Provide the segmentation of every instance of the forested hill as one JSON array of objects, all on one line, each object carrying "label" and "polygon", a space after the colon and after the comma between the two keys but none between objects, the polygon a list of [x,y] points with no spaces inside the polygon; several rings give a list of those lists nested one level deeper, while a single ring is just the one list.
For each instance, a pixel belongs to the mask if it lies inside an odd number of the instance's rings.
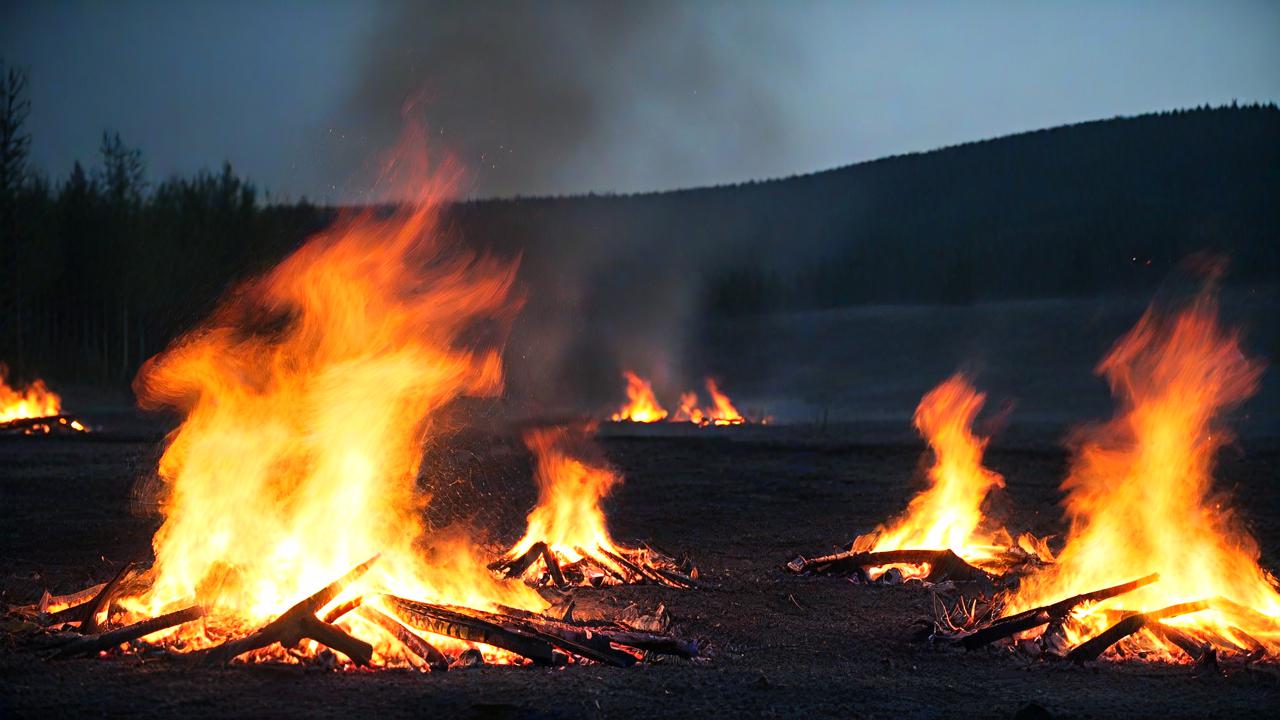
[{"label": "forested hill", "polygon": [[[868,303],[965,303],[973,300],[1148,291],[1183,256],[1204,249],[1231,257],[1230,282],[1280,282],[1280,109],[1270,105],[1181,111],[1085,123],[869,162],[798,177],[719,187],[646,194],[474,201],[452,206],[450,224],[478,243],[523,253],[522,274],[529,297],[521,322],[549,333],[566,317],[584,321],[563,334],[582,346],[609,347],[608,333],[635,337],[635,344],[660,349],[697,318]],[[130,147],[115,134],[104,134],[100,156],[56,179],[29,171],[19,116],[16,134],[0,162],[0,360],[16,370],[90,381],[126,382],[140,363],[198,320],[236,279],[266,267],[335,217],[333,208],[265,201],[254,185],[224,169],[149,183],[144,148]]]},{"label": "forested hill", "polygon": [[464,207],[465,224],[472,234],[496,242],[545,243],[594,255],[600,243],[631,249],[620,268],[643,273],[643,263],[663,264],[674,254],[687,278],[695,272],[714,308],[731,313],[883,302],[964,302],[987,299],[1145,291],[1185,255],[1201,250],[1218,251],[1231,259],[1231,282],[1280,281],[1280,110],[1274,105],[1185,110],[1076,124],[858,164],[802,176],[728,186],[641,195],[483,201]]}]

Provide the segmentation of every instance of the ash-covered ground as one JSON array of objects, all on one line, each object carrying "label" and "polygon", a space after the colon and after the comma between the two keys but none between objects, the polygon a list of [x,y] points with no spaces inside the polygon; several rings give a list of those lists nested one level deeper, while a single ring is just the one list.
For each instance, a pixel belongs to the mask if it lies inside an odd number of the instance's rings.
[{"label": "ash-covered ground", "polygon": [[[680,635],[706,639],[712,655],[704,662],[673,661],[637,667],[487,668],[426,675],[408,672],[327,672],[303,667],[253,666],[194,668],[166,659],[123,657],[51,662],[6,640],[0,651],[0,716],[49,718],[70,715],[318,717],[399,717],[513,718],[787,716],[878,717],[1011,717],[1034,702],[1057,717],[1264,717],[1280,706],[1280,672],[1262,667],[1220,675],[1135,662],[1078,667],[1063,663],[1032,663],[997,650],[968,653],[934,649],[920,639],[930,616],[929,591],[919,587],[868,587],[833,578],[793,576],[780,568],[791,556],[829,551],[901,510],[920,483],[921,443],[867,443],[874,434],[854,426],[731,428],[653,437],[607,436],[603,441],[609,456],[628,478],[607,503],[611,526],[619,541],[651,540],[671,550],[692,552],[710,589],[689,592],[649,586],[578,591],[581,604],[602,610],[665,603]],[[146,559],[157,519],[132,499],[136,481],[152,472],[160,445],[154,427],[113,417],[115,427],[83,439],[0,439],[0,588],[3,602],[30,602],[47,586],[55,592],[75,590],[105,578],[121,561]],[[498,545],[518,536],[534,496],[527,460],[516,439],[457,438],[429,452],[422,476],[434,493],[428,520],[435,525],[464,521],[485,529]],[[1050,443],[1008,445],[995,440],[987,463],[1007,477],[1008,489],[991,504],[1013,529],[1060,532],[1057,491],[1068,457]],[[1280,567],[1280,487],[1275,483],[1280,447],[1266,441],[1245,441],[1224,451],[1217,474],[1221,485],[1233,493],[1259,539],[1267,566]]]}]

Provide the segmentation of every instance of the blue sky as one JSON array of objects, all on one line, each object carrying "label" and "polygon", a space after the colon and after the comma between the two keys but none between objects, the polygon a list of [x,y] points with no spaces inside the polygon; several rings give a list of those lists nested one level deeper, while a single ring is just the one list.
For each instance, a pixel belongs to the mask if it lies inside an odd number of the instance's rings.
[{"label": "blue sky", "polygon": [[420,117],[468,169],[467,191],[474,196],[664,189],[785,175],[1064,123],[1188,106],[1280,99],[1280,2],[669,2],[611,4],[581,0],[514,2],[316,2],[6,2],[0,16],[0,56],[30,73],[34,165],[58,179],[75,159],[93,161],[101,132],[109,127],[142,150],[153,179],[228,162],[281,198],[358,199],[369,182],[369,160],[395,140],[406,98],[425,98]]}]

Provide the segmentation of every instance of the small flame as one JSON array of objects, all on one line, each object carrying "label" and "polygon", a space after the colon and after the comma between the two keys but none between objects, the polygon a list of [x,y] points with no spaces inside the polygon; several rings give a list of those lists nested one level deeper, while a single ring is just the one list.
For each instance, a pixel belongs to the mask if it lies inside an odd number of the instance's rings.
[{"label": "small flame", "polygon": [[547,428],[529,431],[525,436],[525,442],[536,458],[535,480],[539,489],[538,503],[528,516],[526,533],[507,555],[512,558],[522,555],[540,540],[546,542],[549,550],[559,558],[569,562],[582,560],[582,550],[591,551],[593,559],[600,559],[618,571],[623,571],[599,552],[600,548],[618,556],[624,552],[612,540],[600,502],[623,480],[621,476],[603,461],[583,458],[581,452],[589,443],[584,433],[563,428]]},{"label": "small flame", "polygon": [[42,380],[37,379],[24,388],[11,387],[7,382],[7,368],[0,363],[0,424],[17,420],[55,416],[61,414],[61,398],[55,393],[49,390]]},{"label": "small flame", "polygon": [[1251,396],[1257,389],[1263,366],[1243,354],[1238,334],[1219,325],[1217,303],[1206,290],[1181,312],[1167,315],[1152,308],[1119,340],[1097,369],[1110,383],[1119,408],[1112,420],[1079,432],[1070,473],[1063,486],[1070,529],[1056,565],[1026,581],[1006,609],[1010,613],[1156,572],[1160,580],[1141,589],[1080,610],[1066,630],[1072,644],[1105,628],[1116,611],[1149,611],[1184,602],[1223,597],[1246,612],[1229,612],[1219,607],[1167,621],[1183,630],[1211,632],[1246,646],[1252,643],[1235,635],[1237,627],[1275,652],[1280,646],[1280,596],[1274,579],[1259,566],[1259,547],[1224,499],[1213,491],[1212,469],[1217,451],[1231,439],[1219,421],[1222,414]]},{"label": "small flame", "polygon": [[[1002,527],[988,531],[982,509],[983,502],[992,490],[1004,486],[1003,476],[984,467],[982,461],[988,439],[974,435],[971,428],[986,399],[985,394],[977,391],[963,374],[955,374],[923,396],[914,414],[914,424],[932,450],[935,461],[927,472],[930,486],[912,499],[905,514],[898,520],[859,541],[863,546],[855,549],[878,551],[905,549],[951,550],[969,563],[980,566],[998,567],[1004,554],[1015,542]],[[1045,559],[1052,558],[1043,542],[1025,534],[1016,541],[1017,547],[1024,553]],[[897,565],[907,577],[921,577],[928,574],[926,567]],[[889,566],[870,569],[873,578],[887,570]]]},{"label": "small flame", "polygon": [[630,370],[624,370],[622,374],[627,383],[626,394],[628,399],[626,404],[612,415],[611,419],[616,422],[627,421],[645,423],[659,422],[667,417],[668,413],[657,401],[652,388],[649,382]]},{"label": "small flame", "polygon": [[708,377],[705,381],[706,388],[713,401],[713,406],[707,410],[706,415],[711,424],[722,425],[742,424],[745,420],[732,403],[727,395],[720,391],[715,380]]},{"label": "small flame", "polygon": [[702,424],[706,421],[706,417],[699,405],[699,399],[696,392],[690,391],[681,394],[679,409],[673,417],[673,422],[690,422],[696,424]]}]

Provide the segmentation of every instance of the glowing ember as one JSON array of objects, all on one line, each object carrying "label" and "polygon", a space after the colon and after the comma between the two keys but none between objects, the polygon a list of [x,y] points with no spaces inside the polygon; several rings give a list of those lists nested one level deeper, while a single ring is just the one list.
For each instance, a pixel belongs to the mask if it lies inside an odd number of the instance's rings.
[{"label": "glowing ember", "polygon": [[0,364],[0,424],[18,420],[56,416],[61,413],[61,398],[55,393],[49,390],[43,381],[37,379],[24,388],[11,387],[7,381],[7,368]]},{"label": "glowing ember", "polygon": [[[1079,608],[1063,630],[1072,646],[1109,626],[1122,613],[1154,611],[1181,603],[1210,599],[1208,608],[1155,623],[1156,629],[1174,627],[1198,639],[1254,651],[1259,644],[1272,654],[1280,648],[1280,598],[1274,578],[1258,566],[1259,546],[1239,522],[1227,501],[1213,490],[1212,469],[1217,451],[1232,438],[1219,421],[1223,413],[1255,393],[1263,367],[1243,354],[1237,333],[1220,326],[1215,300],[1207,290],[1180,312],[1168,314],[1150,308],[1133,329],[1116,343],[1097,370],[1109,381],[1119,407],[1112,421],[1080,431],[1070,473],[1063,485],[1070,530],[1056,566],[1026,581],[1005,611],[1009,614],[1084,591],[1119,583],[1150,573],[1159,573],[1159,580],[1126,594]],[[1131,647],[1174,657],[1175,648],[1150,632],[1130,638]]]},{"label": "glowing ember", "polygon": [[[435,218],[450,185],[439,178],[425,182],[415,201],[390,215],[369,211],[345,219],[309,241],[270,272],[239,287],[203,325],[145,364],[134,385],[144,408],[176,408],[186,414],[160,461],[160,504],[165,519],[153,542],[156,558],[146,587],[121,603],[136,613],[150,616],[197,602],[209,612],[202,627],[184,626],[182,641],[191,649],[260,626],[377,553],[382,557],[359,581],[359,593],[388,593],[415,599],[487,608],[497,603],[537,610],[546,604],[524,585],[495,580],[462,540],[427,536],[418,511],[428,500],[417,485],[423,442],[432,440],[432,415],[456,397],[499,394],[504,380],[498,346],[520,303],[513,293],[515,264],[474,253],[440,239]],[[379,659],[391,660],[404,654],[395,634],[351,612],[339,624],[374,642]],[[350,598],[350,590],[332,598],[327,608]]]},{"label": "glowing ember", "polygon": [[538,503],[528,515],[526,535],[493,568],[535,583],[547,580],[559,585],[577,583],[594,585],[651,582],[682,587],[692,586],[697,573],[690,567],[680,567],[674,559],[650,548],[636,549],[621,547],[611,538],[600,502],[623,478],[605,461],[590,439],[591,428],[580,429],[555,428],[532,430],[525,435],[525,442],[536,458],[535,479],[539,489]]},{"label": "glowing ember", "polygon": [[611,419],[616,422],[627,421],[645,423],[659,422],[668,416],[668,412],[657,402],[650,383],[630,370],[623,370],[623,377],[627,383],[626,391],[627,403],[620,409],[612,415]]}]

